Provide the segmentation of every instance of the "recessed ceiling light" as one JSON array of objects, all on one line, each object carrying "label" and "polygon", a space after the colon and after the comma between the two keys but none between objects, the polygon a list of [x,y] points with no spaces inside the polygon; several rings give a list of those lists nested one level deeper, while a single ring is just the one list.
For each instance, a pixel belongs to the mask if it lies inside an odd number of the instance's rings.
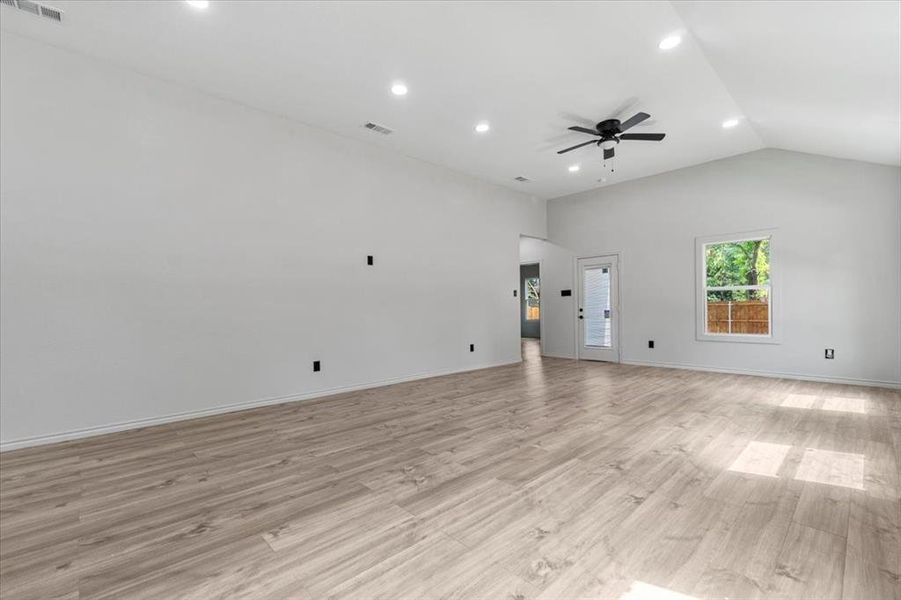
[{"label": "recessed ceiling light", "polygon": [[568,167],[569,172],[574,173],[579,171],[580,169],[580,165],[576,164]]},{"label": "recessed ceiling light", "polygon": [[403,96],[408,93],[408,89],[406,85],[402,82],[397,82],[392,85],[391,90],[392,93],[397,96]]},{"label": "recessed ceiling light", "polygon": [[188,5],[196,9],[205,9],[209,7],[209,0],[184,0]]},{"label": "recessed ceiling light", "polygon": [[727,129],[735,127],[739,124],[739,120],[734,118],[723,121],[722,126],[722,127]]},{"label": "recessed ceiling light", "polygon": [[661,40],[658,45],[658,48],[662,50],[670,50],[674,48],[680,44],[682,40],[680,35],[670,35]]},{"label": "recessed ceiling light", "polygon": [[490,124],[487,122],[479,122],[475,127],[475,131],[479,133],[485,133],[489,131],[490,129]]}]

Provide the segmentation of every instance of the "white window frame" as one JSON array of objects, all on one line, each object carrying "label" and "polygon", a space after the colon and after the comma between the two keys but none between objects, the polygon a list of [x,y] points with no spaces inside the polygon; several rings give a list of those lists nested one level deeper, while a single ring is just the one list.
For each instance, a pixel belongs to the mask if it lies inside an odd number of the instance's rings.
[{"label": "white window frame", "polygon": [[[782,325],[781,320],[781,286],[779,265],[776,257],[778,252],[777,229],[769,229],[730,234],[695,237],[696,271],[696,339],[700,341],[730,342],[768,344],[781,344]],[[707,324],[706,250],[707,245],[754,240],[769,238],[769,286],[729,286],[728,289],[769,289],[768,299],[769,305],[769,335],[748,334],[708,333],[706,328]]]}]

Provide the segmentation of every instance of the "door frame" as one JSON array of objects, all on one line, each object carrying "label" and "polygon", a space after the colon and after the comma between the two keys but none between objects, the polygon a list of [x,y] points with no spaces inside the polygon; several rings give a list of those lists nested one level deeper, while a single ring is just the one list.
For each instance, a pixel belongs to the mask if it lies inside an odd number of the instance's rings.
[{"label": "door frame", "polygon": [[581,305],[582,285],[579,261],[589,259],[601,259],[611,257],[616,257],[616,274],[613,297],[617,308],[614,312],[614,324],[616,332],[613,348],[615,348],[617,357],[616,363],[622,363],[622,321],[621,314],[623,310],[621,288],[621,271],[623,267],[622,251],[609,251],[577,256],[573,258],[573,278],[576,301],[573,306],[574,340],[574,355],[577,360],[592,360],[590,359],[582,359],[580,355],[581,345],[581,334],[578,309]]},{"label": "door frame", "polygon": [[[542,260],[530,260],[520,261],[519,266],[532,265],[538,265],[539,275],[540,296],[539,313],[539,333],[540,355],[544,356],[545,347],[544,306],[544,273]],[[522,311],[523,304],[525,300],[524,291],[521,286],[522,280],[521,272],[518,269],[519,301],[519,313],[520,327],[521,329]]]}]

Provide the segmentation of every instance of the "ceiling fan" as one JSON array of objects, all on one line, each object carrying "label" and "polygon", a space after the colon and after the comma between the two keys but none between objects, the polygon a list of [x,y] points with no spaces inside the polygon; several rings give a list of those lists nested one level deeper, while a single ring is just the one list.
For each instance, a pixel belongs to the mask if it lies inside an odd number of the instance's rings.
[{"label": "ceiling fan", "polygon": [[639,112],[622,123],[617,119],[607,119],[597,123],[594,130],[584,127],[574,126],[568,128],[569,130],[596,136],[601,139],[591,140],[557,152],[561,154],[592,144],[603,147],[603,159],[607,160],[614,157],[614,147],[623,140],[661,141],[666,135],[662,133],[624,133],[625,131],[649,118],[650,114]]}]

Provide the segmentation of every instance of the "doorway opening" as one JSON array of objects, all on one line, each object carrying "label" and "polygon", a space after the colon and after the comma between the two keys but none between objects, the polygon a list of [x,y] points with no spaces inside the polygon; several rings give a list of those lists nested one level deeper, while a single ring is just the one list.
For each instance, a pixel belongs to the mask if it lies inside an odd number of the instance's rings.
[{"label": "doorway opening", "polygon": [[541,294],[541,282],[540,263],[532,262],[520,264],[520,326],[524,357],[533,354],[541,355],[542,319]]}]

